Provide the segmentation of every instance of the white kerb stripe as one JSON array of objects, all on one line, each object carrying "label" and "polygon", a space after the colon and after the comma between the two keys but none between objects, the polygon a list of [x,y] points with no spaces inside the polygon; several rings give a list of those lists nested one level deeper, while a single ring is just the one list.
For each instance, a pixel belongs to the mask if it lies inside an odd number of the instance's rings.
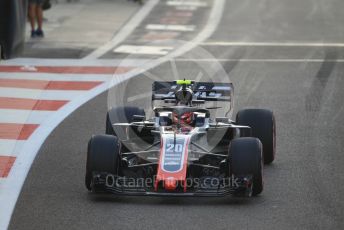
[{"label": "white kerb stripe", "polygon": [[93,81],[106,81],[111,80],[112,75],[100,74],[62,74],[40,73],[14,73],[0,72],[0,79],[13,79],[34,80],[55,81],[86,81],[84,82]]},{"label": "white kerb stripe", "polygon": [[19,66],[75,66],[84,66],[107,67],[117,67],[122,66],[120,67],[131,66],[136,66],[141,63],[141,60],[137,59],[136,60],[126,59],[125,60],[121,59],[97,59],[93,60],[93,59],[88,60],[82,59],[48,59],[28,58],[17,58],[13,59],[7,60],[0,62],[0,66],[10,65]]},{"label": "white kerb stripe", "polygon": [[0,109],[0,123],[10,123],[31,124],[40,124],[44,122],[48,117],[54,113],[53,111],[38,111],[26,110],[6,109]]},{"label": "white kerb stripe", "polygon": [[3,156],[14,156],[14,157],[18,156],[24,145],[26,141],[24,140],[14,140],[0,139],[0,155]]},{"label": "white kerb stripe", "polygon": [[21,98],[27,99],[46,100],[72,100],[86,92],[81,90],[80,91],[70,90],[50,90],[30,89],[18,88],[4,87],[0,87],[0,97]]}]

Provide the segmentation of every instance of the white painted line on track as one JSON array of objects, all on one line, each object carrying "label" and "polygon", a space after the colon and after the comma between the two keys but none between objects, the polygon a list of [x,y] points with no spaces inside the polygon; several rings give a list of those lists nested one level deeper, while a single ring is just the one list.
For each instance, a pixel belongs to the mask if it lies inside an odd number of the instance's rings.
[{"label": "white painted line on track", "polygon": [[159,0],[150,0],[144,4],[140,10],[140,11],[135,14],[131,19],[116,35],[113,39],[93,52],[87,56],[83,58],[83,60],[92,59],[96,59],[100,57],[112,49],[120,43],[125,40],[125,38],[129,36],[134,30],[143,20],[159,2]]},{"label": "white painted line on track", "polygon": [[[26,140],[14,140],[0,139],[0,155],[3,156],[18,156],[23,147],[26,142]],[[0,213],[4,211],[0,210]],[[1,207],[2,208],[3,208],[2,204]],[[0,225],[1,227],[1,223],[0,221]],[[3,229],[2,227],[1,229]]]},{"label": "white painted line on track", "polygon": [[294,63],[292,62],[299,63],[321,63],[326,62],[343,63],[344,61],[344,59],[297,59],[187,59],[179,58],[181,59],[176,59],[176,61],[181,62],[196,62],[194,61],[201,62],[265,62],[288,63]]},{"label": "white painted line on track", "polygon": [[160,30],[175,31],[179,31],[188,32],[196,30],[194,25],[175,25],[157,24],[148,24],[146,27],[146,29],[151,30]]},{"label": "white painted line on track", "polygon": [[344,43],[328,43],[308,42],[228,42],[220,41],[218,42],[209,42],[201,43],[202,46],[250,46],[254,47],[255,46],[260,47],[258,46],[269,47],[344,47]]},{"label": "white painted line on track", "polygon": [[[6,109],[0,109],[0,123],[10,123],[31,124],[40,124],[50,116],[51,116],[54,111],[38,111],[26,110]],[[1,149],[0,152],[1,154]]]},{"label": "white painted line on track", "polygon": [[4,87],[0,87],[0,97],[21,98],[27,99],[48,100],[71,100],[85,93],[85,91],[79,90],[50,90],[30,89],[18,88]]},{"label": "white painted line on track", "polygon": [[84,82],[93,81],[106,81],[111,80],[112,75],[110,74],[65,74],[43,73],[12,73],[0,72],[0,79],[13,79],[34,80],[55,81],[80,81]]},{"label": "white painted line on track", "polygon": [[198,7],[192,6],[176,6],[176,10],[183,11],[194,11],[198,9]]},{"label": "white painted line on track", "polygon": [[171,53],[167,56],[162,59],[163,62],[172,58],[175,58],[185,53],[194,48],[198,45],[202,43],[206,40],[214,33],[216,29],[219,24],[222,17],[223,11],[225,4],[225,0],[216,0],[213,2],[213,6],[209,16],[209,18],[206,24],[200,33],[193,39],[188,43],[177,50]]},{"label": "white painted line on track", "polygon": [[123,45],[113,50],[115,51],[112,52],[118,53],[122,53],[139,54],[158,55],[166,55],[171,50],[173,50],[173,47],[167,46],[143,46],[127,45]]},{"label": "white painted line on track", "polygon": [[[114,85],[136,76],[140,73],[144,72],[144,70],[134,70],[132,71],[112,79],[113,80],[110,84],[104,83],[86,93],[67,104],[51,116],[37,128],[28,141],[26,141],[23,147],[25,150],[25,154],[20,154],[17,158],[7,178],[5,183],[2,183],[2,188],[0,191],[0,202],[1,206],[0,213],[0,229],[7,229],[9,223],[17,200],[26,177],[35,158],[41,146],[49,135],[64,119],[86,102],[97,96],[107,90]],[[152,62],[148,62],[145,66],[148,68],[152,68],[166,61],[166,58],[176,57],[184,53],[189,51],[210,37],[216,29],[222,17],[225,1],[226,0],[214,0],[208,21],[202,31],[189,43],[174,51],[166,57],[158,59]],[[88,58],[96,58],[102,55],[103,50]],[[111,50],[115,45],[109,45],[107,50]],[[159,1],[155,1],[156,4]]]},{"label": "white painted line on track", "polygon": [[182,0],[184,1],[167,1],[167,3],[166,4],[170,6],[185,6],[202,7],[206,7],[208,4],[206,2],[198,1],[186,1]]}]

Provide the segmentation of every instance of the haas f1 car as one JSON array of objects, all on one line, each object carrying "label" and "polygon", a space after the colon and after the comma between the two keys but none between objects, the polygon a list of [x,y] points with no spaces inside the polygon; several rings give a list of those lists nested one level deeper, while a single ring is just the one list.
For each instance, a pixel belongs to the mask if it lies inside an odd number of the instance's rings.
[{"label": "haas f1 car", "polygon": [[[178,80],[169,82],[155,81],[152,86],[152,105],[151,118],[146,118],[145,112],[142,108],[130,106],[113,107],[108,111],[106,119],[106,135],[93,135],[88,144],[85,183],[88,190],[95,192],[107,192],[122,195],[179,196],[222,196],[226,195],[243,196],[254,196],[260,194],[263,190],[263,165],[273,162],[275,155],[275,119],[272,111],[264,109],[245,109],[238,112],[234,122],[230,118],[233,108],[233,83],[196,82],[189,80]],[[220,110],[222,116],[217,116]]]}]

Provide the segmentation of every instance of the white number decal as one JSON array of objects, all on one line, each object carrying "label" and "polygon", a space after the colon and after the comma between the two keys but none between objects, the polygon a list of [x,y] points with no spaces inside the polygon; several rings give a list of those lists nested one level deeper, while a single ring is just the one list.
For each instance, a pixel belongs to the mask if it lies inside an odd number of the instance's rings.
[{"label": "white number decal", "polygon": [[175,152],[182,152],[183,147],[182,144],[175,144],[177,145],[171,144],[167,144],[167,148],[166,151],[170,152],[174,151]]},{"label": "white number decal", "polygon": [[178,152],[182,152],[183,146],[180,144],[176,144],[175,147],[175,151]]},{"label": "white number decal", "polygon": [[174,144],[167,144],[167,149],[165,149],[169,152],[172,152],[174,147]]}]

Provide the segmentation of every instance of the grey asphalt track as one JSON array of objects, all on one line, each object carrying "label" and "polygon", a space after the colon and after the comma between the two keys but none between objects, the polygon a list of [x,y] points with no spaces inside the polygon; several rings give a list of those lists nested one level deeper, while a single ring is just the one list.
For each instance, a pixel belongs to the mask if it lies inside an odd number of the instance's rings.
[{"label": "grey asphalt track", "polygon": [[[344,77],[344,62],[334,62],[344,55],[341,47],[274,47],[271,54],[271,47],[213,47],[203,46],[216,57],[224,59],[261,58],[260,62],[248,62],[232,61],[223,63],[235,86],[236,110],[246,107],[257,107],[270,108],[275,112],[277,123],[277,158],[273,164],[265,167],[265,189],[261,195],[252,199],[216,198],[169,198],[96,196],[88,193],[84,187],[84,176],[87,142],[91,135],[105,133],[105,116],[107,108],[107,92],[93,99],[76,111],[57,127],[45,142],[36,158],[25,183],[12,218],[10,229],[207,229],[344,229],[344,153],[344,127],[342,123],[344,116]],[[289,42],[312,43],[320,42],[329,43],[339,43],[344,41],[343,14],[344,2],[331,0],[255,1],[251,0],[237,1],[226,1],[225,14],[219,27],[209,41]],[[143,90],[144,76],[140,76],[130,84],[135,85],[138,91]],[[272,59],[294,58],[302,61],[275,62],[263,61],[268,56]],[[188,68],[187,62],[177,62],[181,68]],[[162,73],[164,66],[152,71],[156,74]],[[314,62],[310,59],[320,59],[324,62]],[[262,54],[255,56],[255,51]]]}]

